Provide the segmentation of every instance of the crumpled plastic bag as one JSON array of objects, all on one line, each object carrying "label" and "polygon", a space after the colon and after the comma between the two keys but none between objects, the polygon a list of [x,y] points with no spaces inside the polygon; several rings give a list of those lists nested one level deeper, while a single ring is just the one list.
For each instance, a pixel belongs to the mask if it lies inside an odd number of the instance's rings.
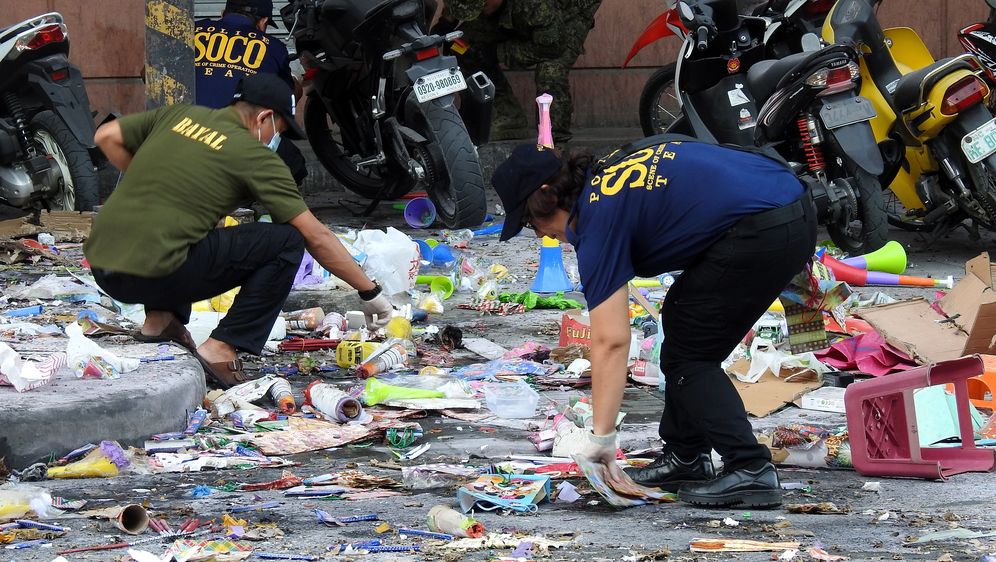
[{"label": "crumpled plastic bag", "polygon": [[69,339],[66,353],[69,364],[74,370],[78,378],[89,378],[112,379],[117,378],[123,373],[137,370],[141,360],[133,358],[123,358],[103,348],[85,336],[80,325],[76,323],[71,323],[64,329]]},{"label": "crumpled plastic bag", "polygon": [[362,268],[369,277],[377,280],[386,295],[393,295],[409,291],[415,287],[420,257],[418,246],[411,238],[393,227],[389,227],[385,230],[363,230],[358,234],[354,247],[368,256]]},{"label": "crumpled plastic bag", "polygon": [[750,354],[751,360],[750,367],[745,375],[737,374],[737,379],[746,383],[756,383],[768,369],[774,376],[786,380],[802,373],[792,373],[788,371],[802,371],[818,376],[830,371],[831,369],[819,361],[812,352],[794,355],[777,349],[772,342],[763,338],[756,338],[752,341]]},{"label": "crumpled plastic bag", "polygon": [[16,351],[6,344],[0,342],[0,386],[6,385],[13,386],[17,392],[24,392],[48,384],[56,372],[67,365],[67,355],[61,352],[53,354],[41,362],[34,362],[24,361]]},{"label": "crumpled plastic bag", "polygon": [[8,483],[0,486],[0,522],[12,519],[22,518],[32,513],[39,517],[43,518],[54,517],[62,512],[52,507],[52,497],[48,490],[32,485]]}]

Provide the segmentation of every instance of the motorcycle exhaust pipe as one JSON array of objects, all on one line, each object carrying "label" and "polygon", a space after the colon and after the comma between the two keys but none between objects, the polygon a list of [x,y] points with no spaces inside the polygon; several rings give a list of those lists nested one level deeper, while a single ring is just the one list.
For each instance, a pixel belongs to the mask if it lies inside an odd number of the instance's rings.
[{"label": "motorcycle exhaust pipe", "polygon": [[492,115],[495,96],[495,86],[488,76],[482,72],[478,72],[469,77],[467,93],[461,99],[460,113],[467,128],[470,138],[475,146],[479,146],[488,142],[490,138]]}]

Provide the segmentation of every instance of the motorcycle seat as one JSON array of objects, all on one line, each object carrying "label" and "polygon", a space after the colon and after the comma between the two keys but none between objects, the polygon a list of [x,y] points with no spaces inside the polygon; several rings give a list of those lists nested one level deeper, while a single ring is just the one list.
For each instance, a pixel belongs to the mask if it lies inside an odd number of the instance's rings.
[{"label": "motorcycle seat", "polygon": [[812,53],[796,53],[781,59],[770,59],[761,61],[753,65],[748,71],[747,81],[750,90],[759,104],[762,104],[773,95],[782,79],[793,71],[810,57]]},{"label": "motorcycle seat", "polygon": [[836,44],[814,51],[793,54],[778,60],[767,60],[756,63],[748,70],[748,84],[758,103],[763,105],[778,89],[783,88],[799,80],[820,66],[835,62],[839,62],[843,59],[851,59],[855,56],[852,48],[846,45]]},{"label": "motorcycle seat", "polygon": [[957,70],[965,70],[974,71],[973,67],[962,57],[952,57],[935,62],[930,65],[905,75],[900,80],[893,95],[893,107],[901,113],[916,109],[925,101],[924,99],[940,80]]}]

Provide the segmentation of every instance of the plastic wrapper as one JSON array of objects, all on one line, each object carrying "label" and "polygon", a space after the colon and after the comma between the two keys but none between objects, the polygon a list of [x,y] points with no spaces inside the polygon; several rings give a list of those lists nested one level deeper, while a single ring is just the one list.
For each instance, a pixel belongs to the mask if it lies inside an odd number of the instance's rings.
[{"label": "plastic wrapper", "polygon": [[72,302],[100,302],[99,294],[94,288],[81,284],[71,277],[60,277],[53,274],[44,276],[29,286],[18,286],[12,287],[5,291],[5,295],[11,300],[30,300],[34,299],[51,300],[55,299]]},{"label": "plastic wrapper", "polygon": [[67,365],[67,355],[63,353],[57,353],[52,355],[40,362],[23,361],[18,353],[6,344],[0,342],[0,385],[9,385],[14,387],[17,392],[24,392],[48,384],[56,372]]},{"label": "plastic wrapper", "polygon": [[140,360],[135,358],[123,358],[103,348],[85,336],[80,325],[74,322],[66,326],[65,331],[69,338],[66,354],[69,365],[75,370],[77,377],[84,378],[117,378],[123,373],[134,371],[140,366]]},{"label": "plastic wrapper", "polygon": [[395,386],[418,389],[438,391],[444,393],[446,398],[459,399],[473,398],[474,393],[469,389],[465,381],[452,376],[416,375],[400,374],[402,375],[384,376],[378,377],[381,382]]},{"label": "plastic wrapper", "polygon": [[438,294],[434,293],[423,293],[418,295],[418,301],[415,307],[430,314],[442,314],[444,311],[442,300]]},{"label": "plastic wrapper", "polygon": [[117,443],[110,441],[103,441],[98,447],[79,460],[61,467],[49,467],[48,472],[48,478],[93,478],[112,477],[118,475],[122,469],[127,468],[131,464],[126,453]]},{"label": "plastic wrapper", "polygon": [[501,359],[484,363],[474,364],[454,369],[452,375],[467,380],[479,380],[506,375],[535,375],[540,376],[549,374],[557,369],[557,367],[520,359]]},{"label": "plastic wrapper", "polygon": [[750,357],[751,361],[750,367],[746,375],[736,374],[739,381],[750,383],[756,383],[769,369],[776,377],[789,380],[803,376],[807,379],[830,371],[831,369],[819,361],[812,352],[795,355],[779,350],[769,341],[762,338],[755,338],[751,345]]},{"label": "plastic wrapper", "polygon": [[54,517],[62,512],[52,507],[52,497],[48,490],[30,485],[9,483],[0,486],[0,522],[12,519],[25,517],[33,514],[38,517],[43,518]]}]

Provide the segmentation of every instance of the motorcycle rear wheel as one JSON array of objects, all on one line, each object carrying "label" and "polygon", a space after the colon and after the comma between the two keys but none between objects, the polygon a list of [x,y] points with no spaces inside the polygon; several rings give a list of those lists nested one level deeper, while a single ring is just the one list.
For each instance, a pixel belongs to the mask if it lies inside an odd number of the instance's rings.
[{"label": "motorcycle rear wheel", "polygon": [[[349,190],[367,199],[395,199],[410,191],[413,183],[408,175],[385,164],[367,166],[360,169],[355,163],[362,158],[354,142],[348,141],[350,134],[358,135],[360,131],[344,132],[339,124],[340,120],[346,120],[348,116],[335,116],[326,106],[318,96],[312,95],[308,100],[304,114],[304,123],[309,142],[319,160],[326,170]],[[359,122],[358,116],[352,122]],[[340,111],[346,111],[344,106]]]},{"label": "motorcycle rear wheel", "polygon": [[681,109],[675,88],[676,64],[671,63],[655,71],[647,81],[641,93],[639,104],[639,114],[641,127],[645,135],[650,136],[664,133],[676,121],[681,117]]},{"label": "motorcycle rear wheel", "polygon": [[428,169],[426,190],[436,207],[438,218],[449,228],[460,228],[477,227],[484,221],[486,210],[485,182],[477,150],[458,111],[453,105],[442,100],[434,100],[422,106],[411,96],[406,105],[406,124],[424,136],[434,147],[425,152],[426,158],[420,158],[417,152],[413,153],[424,167],[434,161],[429,155],[433,148],[438,148],[439,159],[444,169]]},{"label": "motorcycle rear wheel", "polygon": [[29,127],[32,138],[37,146],[50,158],[52,165],[59,168],[63,176],[59,186],[46,200],[49,208],[55,210],[63,210],[92,211],[99,201],[99,179],[88,151],[76,138],[65,123],[54,112],[46,110],[38,113],[31,119]]},{"label": "motorcycle rear wheel", "polygon": [[888,226],[887,215],[884,205],[882,189],[877,177],[870,174],[855,165],[850,171],[857,193],[857,220],[845,225],[831,223],[826,226],[831,239],[838,247],[851,255],[860,255],[874,251],[885,245],[888,240]]}]

